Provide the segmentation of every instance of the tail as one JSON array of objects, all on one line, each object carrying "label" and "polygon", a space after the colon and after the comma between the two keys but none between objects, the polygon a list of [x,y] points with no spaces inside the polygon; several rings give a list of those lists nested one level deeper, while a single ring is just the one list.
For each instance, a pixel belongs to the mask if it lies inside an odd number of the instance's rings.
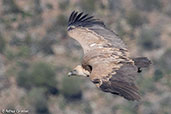
[{"label": "tail", "polygon": [[138,72],[139,73],[143,70],[140,68],[145,68],[150,66],[151,62],[147,57],[139,57],[137,58],[133,58],[133,60],[138,69],[137,73]]}]

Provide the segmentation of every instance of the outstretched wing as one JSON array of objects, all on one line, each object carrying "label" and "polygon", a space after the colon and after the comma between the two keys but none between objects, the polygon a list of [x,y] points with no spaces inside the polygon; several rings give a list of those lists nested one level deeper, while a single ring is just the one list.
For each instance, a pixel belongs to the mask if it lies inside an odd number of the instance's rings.
[{"label": "outstretched wing", "polygon": [[83,63],[83,66],[90,65],[92,68],[91,75],[90,73],[90,78],[95,85],[103,91],[105,92],[109,92],[113,94],[119,95],[129,100],[140,100],[140,95],[138,91],[138,89],[134,83],[137,75],[137,68],[135,65],[133,60],[129,58],[127,50],[122,50],[115,48],[106,48],[108,49],[103,49],[105,53],[101,52],[100,54],[96,55],[90,54],[84,57]]},{"label": "outstretched wing", "polygon": [[[94,79],[93,80],[93,81],[101,90],[105,92],[109,92],[113,94],[119,95],[127,99],[128,100],[140,100],[140,95],[136,86],[134,82],[137,71],[136,73],[136,67],[130,63],[122,63],[122,65],[117,69],[113,69],[110,73],[105,76],[98,78],[100,77],[96,76],[100,74],[93,73],[93,70],[91,76],[94,77],[98,77]],[[109,68],[103,68],[105,70]],[[101,66],[96,66],[99,67],[103,67]]]},{"label": "outstretched wing", "polygon": [[68,35],[78,41],[81,45],[84,51],[84,56],[82,64],[85,69],[87,65],[91,67],[91,71],[90,78],[92,81],[94,83],[100,88],[104,91],[119,95],[129,100],[139,100],[140,98],[137,87],[135,86],[134,81],[137,73],[137,69],[132,59],[130,59],[129,54],[124,43],[118,37],[115,33],[105,27],[104,23],[98,20],[93,18],[93,16],[88,16],[87,14],[79,13],[74,11],[71,15],[68,22]]},{"label": "outstretched wing", "polygon": [[117,34],[116,34],[112,31],[106,28],[103,22],[97,19],[93,19],[95,18],[92,16],[88,16],[88,14],[85,14],[84,16],[83,12],[80,13],[73,11],[71,15],[70,16],[68,23],[68,32],[69,36],[78,41],[81,45],[83,49],[85,54],[89,51],[93,50],[97,48],[110,47],[114,47],[121,48],[125,49],[126,47],[122,40],[118,38]]}]

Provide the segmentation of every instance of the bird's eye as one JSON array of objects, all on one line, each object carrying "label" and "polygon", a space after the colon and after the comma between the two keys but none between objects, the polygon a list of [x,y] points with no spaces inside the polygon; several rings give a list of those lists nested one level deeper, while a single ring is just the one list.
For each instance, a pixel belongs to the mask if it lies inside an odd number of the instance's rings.
[{"label": "bird's eye", "polygon": [[91,65],[83,64],[82,65],[83,68],[91,73],[92,69],[93,69]]},{"label": "bird's eye", "polygon": [[87,69],[91,72],[92,70],[92,66],[91,65],[87,65]]},{"label": "bird's eye", "polygon": [[76,72],[75,68],[73,71]]}]

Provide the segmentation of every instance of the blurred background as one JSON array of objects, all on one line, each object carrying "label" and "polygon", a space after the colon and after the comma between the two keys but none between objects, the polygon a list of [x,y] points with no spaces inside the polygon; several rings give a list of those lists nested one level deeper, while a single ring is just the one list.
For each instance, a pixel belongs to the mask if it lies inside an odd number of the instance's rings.
[{"label": "blurred background", "polygon": [[[29,110],[29,114],[171,114],[171,31],[171,0],[0,0],[0,111],[6,109]],[[130,102],[120,97],[105,93],[96,88],[94,84],[87,78],[67,77],[67,73],[78,64],[80,64],[83,53],[79,44],[75,41],[68,37],[66,29],[69,16],[73,10],[79,11],[83,11],[90,14],[103,21],[107,27],[116,32],[129,48],[132,56],[136,57],[141,56],[145,56],[152,60],[152,64],[150,68],[145,70],[138,76],[137,83],[138,86],[142,95],[142,101],[138,102]]]}]

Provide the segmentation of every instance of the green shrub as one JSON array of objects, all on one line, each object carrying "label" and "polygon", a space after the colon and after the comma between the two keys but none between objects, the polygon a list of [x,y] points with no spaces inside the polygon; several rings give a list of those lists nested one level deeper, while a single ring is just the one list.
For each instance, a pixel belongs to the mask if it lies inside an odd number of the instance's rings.
[{"label": "green shrub", "polygon": [[46,6],[48,9],[53,9],[53,5],[49,3],[47,3]]},{"label": "green shrub", "polygon": [[29,57],[30,55],[30,48],[27,46],[23,46],[19,47],[19,49],[17,55],[19,57]]},{"label": "green shrub", "polygon": [[81,98],[82,96],[82,92],[80,87],[81,85],[80,79],[79,81],[77,78],[73,77],[69,78],[71,77],[64,77],[62,83],[61,93],[62,93],[64,97],[70,100],[82,99]]},{"label": "green shrub", "polygon": [[117,111],[119,108],[121,110],[121,114],[137,114],[137,106],[136,108],[135,103],[127,102],[128,103],[121,104],[117,106],[116,107]]},{"label": "green shrub", "polygon": [[34,0],[34,11],[36,16],[41,14],[43,10],[41,6],[41,0]]},{"label": "green shrub", "polygon": [[28,33],[27,35],[24,39],[23,44],[27,46],[31,46],[32,42],[32,39],[30,35]]},{"label": "green shrub", "polygon": [[120,106],[122,111],[120,111],[124,114],[136,114],[138,113],[134,110],[136,109],[131,108],[133,107],[127,106],[123,105],[125,106]]},{"label": "green shrub", "polygon": [[137,83],[141,93],[144,94],[147,92],[151,92],[155,90],[155,88],[153,79],[149,76],[142,76],[138,79]]},{"label": "green shrub", "polygon": [[153,28],[146,27],[142,28],[142,29],[140,33],[139,38],[138,45],[140,45],[143,49],[147,50],[151,51],[149,50],[157,49],[161,47],[160,34],[160,30],[157,29],[159,28]]},{"label": "green shrub", "polygon": [[6,48],[4,52],[4,54],[7,58],[7,59],[11,61],[12,60],[16,58],[17,57],[15,52],[12,52],[14,51],[9,48]]},{"label": "green shrub", "polygon": [[53,68],[48,64],[41,62],[43,63],[39,62],[41,63],[37,63],[33,65],[32,69],[31,74],[30,73],[33,83],[37,86],[45,86],[52,87],[56,86],[55,76],[55,72]]},{"label": "green shrub", "polygon": [[154,81],[159,81],[162,77],[163,79],[163,75],[164,75],[161,69],[155,69],[154,76],[153,77]]},{"label": "green shrub", "polygon": [[163,8],[163,12],[169,16],[170,18],[171,16],[171,5],[169,4],[168,4]]},{"label": "green shrub", "polygon": [[22,13],[23,12],[17,5],[15,0],[3,0],[3,5],[5,6],[4,11],[6,13]]},{"label": "green shrub", "polygon": [[164,53],[160,59],[160,60],[159,64],[161,69],[163,69],[164,73],[169,74],[171,74],[171,59],[170,61],[171,57],[171,49],[167,49],[165,53]]},{"label": "green shrub", "polygon": [[[54,54],[54,52],[52,48],[52,45],[56,43],[62,39],[62,38],[66,38],[67,37],[67,33],[66,29],[67,25],[67,19],[65,15],[62,14],[58,16],[55,22],[53,22],[52,26],[51,26],[47,29],[47,33],[48,33],[39,43],[39,47],[41,51],[42,51],[46,54]],[[59,35],[57,36],[61,38],[58,38],[56,40],[56,35]]]},{"label": "green shrub", "polygon": [[45,91],[47,91],[43,88],[33,88],[29,93],[29,98],[28,96],[29,100],[29,103],[34,107],[36,114],[50,114],[47,103],[47,97],[45,95]]},{"label": "green shrub", "polygon": [[118,21],[116,24],[116,30],[118,31],[116,31],[122,40],[123,36],[127,34],[126,31],[125,31],[123,26],[119,20]]},{"label": "green shrub", "polygon": [[57,23],[56,23],[58,28],[59,27],[61,28],[57,30],[61,33],[62,33],[62,37],[65,37],[67,35],[66,31],[67,21],[67,17],[65,15],[61,14],[62,15],[59,15],[57,19]]},{"label": "green shrub", "polygon": [[39,63],[35,63],[30,69],[26,70],[24,69],[19,72],[17,77],[17,81],[18,85],[27,89],[31,89],[33,87],[42,87],[47,89],[47,92],[49,92],[53,94],[57,93],[57,87],[56,89],[57,82],[55,78],[55,71],[53,67],[48,64],[41,62]]},{"label": "green shrub", "polygon": [[30,89],[31,88],[33,84],[30,80],[31,80],[30,77],[30,75],[28,71],[27,70],[23,70],[19,72],[16,80],[17,80],[17,82],[18,86],[22,87],[26,89]]},{"label": "green shrub", "polygon": [[141,26],[145,21],[147,19],[145,19],[139,14],[141,13],[135,10],[132,11],[130,11],[127,16],[127,23],[133,28]]},{"label": "green shrub", "polygon": [[119,0],[108,0],[109,4],[109,8],[112,12],[111,13],[115,11],[123,9],[122,8],[121,1]]},{"label": "green shrub", "polygon": [[95,0],[81,0],[80,3],[81,9],[86,12],[90,12],[90,13],[94,11],[95,10],[96,2]]},{"label": "green shrub", "polygon": [[[67,17],[65,15],[61,14],[59,15],[58,15],[56,20],[51,27],[48,28],[47,32],[51,32],[49,33],[59,31],[60,32],[66,32],[67,21]],[[60,29],[59,30],[59,28],[60,28]],[[65,30],[66,31],[64,31],[64,30]]]},{"label": "green shrub", "polygon": [[6,45],[6,42],[4,38],[3,38],[1,34],[0,35],[0,53],[3,53],[5,49]]},{"label": "green shrub", "polygon": [[85,113],[88,114],[92,114],[93,112],[92,108],[89,102],[85,102],[84,109]]},{"label": "green shrub", "polygon": [[66,26],[67,24],[67,19],[65,15],[62,14],[58,16],[57,23],[61,26]]},{"label": "green shrub", "polygon": [[162,97],[162,98],[159,102],[160,105],[162,110],[161,112],[164,114],[170,114],[171,100],[171,96],[170,92],[165,92],[165,93]]},{"label": "green shrub", "polygon": [[66,15],[61,15],[63,14],[59,15],[57,19],[57,23],[56,23],[58,28],[61,28],[56,30],[58,30],[58,32],[60,32],[62,36],[61,35],[62,38],[67,36],[66,25],[67,27],[67,19]]},{"label": "green shrub", "polygon": [[55,53],[53,52],[52,47],[53,43],[54,45],[54,40],[51,39],[47,37],[46,37],[40,41],[39,44],[40,51],[44,52],[46,54],[51,54],[51,55]]},{"label": "green shrub", "polygon": [[66,10],[69,6],[69,2],[71,1],[67,0],[63,0],[59,2],[59,6],[61,10]]},{"label": "green shrub", "polygon": [[162,6],[163,6],[161,1],[159,0],[134,0],[133,4],[134,2],[136,6],[138,9],[147,10],[145,11],[150,11],[154,9],[158,9],[157,10],[162,8]]}]

